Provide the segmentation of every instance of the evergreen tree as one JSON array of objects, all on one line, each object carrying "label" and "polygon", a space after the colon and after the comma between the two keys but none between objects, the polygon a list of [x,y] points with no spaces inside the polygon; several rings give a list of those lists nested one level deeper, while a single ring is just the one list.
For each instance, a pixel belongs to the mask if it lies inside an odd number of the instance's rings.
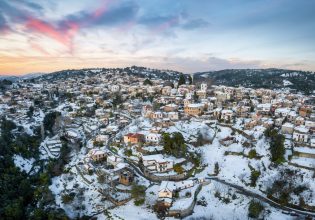
[{"label": "evergreen tree", "polygon": [[185,84],[186,82],[185,78],[183,74],[180,74],[178,82],[178,86]]}]

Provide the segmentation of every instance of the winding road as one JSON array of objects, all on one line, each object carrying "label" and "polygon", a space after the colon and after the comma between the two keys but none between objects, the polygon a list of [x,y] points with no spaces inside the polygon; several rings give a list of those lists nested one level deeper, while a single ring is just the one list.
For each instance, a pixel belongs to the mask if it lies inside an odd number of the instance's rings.
[{"label": "winding road", "polygon": [[207,177],[204,179],[215,181],[228,186],[237,190],[238,193],[257,199],[263,202],[267,203],[273,207],[287,212],[290,212],[285,214],[289,214],[298,215],[296,216],[302,215],[305,217],[310,217],[315,218],[315,212],[311,212],[301,208],[300,210],[281,205],[257,193],[253,192],[238,185],[231,183],[225,181],[216,177]]}]

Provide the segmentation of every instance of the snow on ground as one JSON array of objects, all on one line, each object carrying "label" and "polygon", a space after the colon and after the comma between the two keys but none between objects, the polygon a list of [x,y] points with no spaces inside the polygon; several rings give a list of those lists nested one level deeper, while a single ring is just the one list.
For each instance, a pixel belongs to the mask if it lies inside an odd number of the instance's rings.
[{"label": "snow on ground", "polygon": [[[135,220],[148,220],[148,219],[152,220],[156,220],[158,219],[156,215],[153,211],[152,209],[147,209],[144,205],[140,206],[135,206],[133,201],[131,201],[126,204],[122,206],[117,207],[107,211],[109,212],[112,219],[116,219]],[[97,220],[105,220],[110,219],[109,217],[104,214],[101,214],[97,216]]]},{"label": "snow on ground", "polygon": [[[207,219],[218,219],[222,220],[239,219],[247,219],[248,213],[248,209],[249,203],[251,199],[238,193],[234,190],[223,185],[213,181],[208,185],[204,186],[198,195],[197,200],[201,200],[204,196],[204,200],[208,203],[206,207],[200,205],[196,205],[194,209],[194,213],[190,216],[186,217],[187,220],[192,219],[204,218]],[[288,220],[295,218],[284,214],[280,211],[271,207],[267,204],[264,204],[266,212],[265,219],[272,220]],[[221,200],[215,196],[216,191],[220,194]],[[269,214],[267,210],[272,211]],[[225,203],[223,200],[225,197]]]},{"label": "snow on ground", "polygon": [[13,157],[15,166],[19,168],[21,170],[26,172],[26,173],[30,172],[30,171],[33,166],[33,162],[34,164],[35,160],[34,158],[28,159],[26,159],[22,157],[19,155],[14,155]]}]

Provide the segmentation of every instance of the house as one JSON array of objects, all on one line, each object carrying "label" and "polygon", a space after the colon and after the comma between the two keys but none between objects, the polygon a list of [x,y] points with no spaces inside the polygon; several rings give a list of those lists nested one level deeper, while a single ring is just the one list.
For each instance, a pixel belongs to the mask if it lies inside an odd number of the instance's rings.
[{"label": "house", "polygon": [[162,88],[162,95],[167,95],[167,96],[171,95],[171,93],[172,87],[170,86],[166,86]]},{"label": "house", "polygon": [[314,134],[311,138],[310,144],[311,142],[311,147],[315,147],[315,136]]},{"label": "house", "polygon": [[200,86],[200,90],[206,92],[207,91],[207,87],[208,87],[206,83],[202,83]]},{"label": "house", "polygon": [[107,153],[104,151],[96,149],[93,149],[89,151],[88,156],[90,158],[94,161],[98,162],[99,161],[105,160],[107,157]]},{"label": "house", "polygon": [[159,186],[158,197],[158,204],[159,206],[170,207],[172,203],[174,194],[175,194],[176,187],[175,182],[167,181],[162,181],[160,187]]},{"label": "house", "polygon": [[194,181],[192,180],[183,180],[185,181],[180,181],[175,183],[176,185],[176,190],[182,190],[193,187],[194,185]]},{"label": "house", "polygon": [[233,117],[233,112],[234,111],[225,109],[221,111],[221,119],[225,121],[226,122],[231,122]]},{"label": "house", "polygon": [[290,122],[294,122],[297,116],[297,113],[294,111],[290,111],[288,115],[287,114],[287,118]]},{"label": "house", "polygon": [[163,117],[163,113],[159,111],[155,111],[157,112],[152,112],[150,116],[151,119],[162,119]]},{"label": "house", "polygon": [[280,127],[281,127],[284,121],[284,118],[276,118],[275,121],[275,126]]},{"label": "house", "polygon": [[168,118],[173,121],[179,120],[179,116],[178,112],[168,112],[167,115]]},{"label": "house", "polygon": [[124,136],[124,143],[126,144],[130,143],[132,144],[136,144],[143,143],[144,141],[144,136],[143,134],[135,133],[129,133],[125,135]]},{"label": "house", "polygon": [[161,140],[161,134],[155,133],[149,133],[145,135],[145,141],[148,143],[154,143],[158,144]]},{"label": "house", "polygon": [[295,123],[296,126],[303,125],[304,125],[305,121],[305,119],[303,117],[299,116],[297,118],[296,116]]},{"label": "house", "polygon": [[315,128],[315,121],[307,120],[305,122],[305,127],[310,128],[308,129]]},{"label": "house", "polygon": [[294,129],[294,125],[291,123],[287,122],[283,124],[281,128],[282,133],[285,134],[293,134]]},{"label": "house", "polygon": [[287,117],[291,110],[288,108],[277,108],[274,113],[275,116],[278,117]]},{"label": "house", "polygon": [[123,162],[123,159],[115,155],[110,155],[112,156],[108,156],[107,159],[107,163],[114,166],[115,168],[119,163]]},{"label": "house", "polygon": [[262,96],[262,102],[263,104],[270,103],[271,103],[272,96],[271,98],[271,96],[267,96],[266,95]]},{"label": "house", "polygon": [[256,110],[257,108],[257,111],[258,113],[266,115],[270,113],[271,109],[271,105],[270,103],[266,103],[264,104],[258,104]]},{"label": "house", "polygon": [[188,104],[188,105],[184,107],[184,111],[186,114],[195,116],[203,114],[204,109],[204,105],[202,104],[194,103],[196,104]]},{"label": "house", "polygon": [[95,140],[98,142],[103,142],[103,143],[108,141],[108,135],[103,135],[99,134],[101,135],[97,135]]},{"label": "house", "polygon": [[120,88],[120,86],[118,85],[112,85],[110,89],[112,92],[119,92]]},{"label": "house", "polygon": [[197,92],[196,90],[196,95],[197,95],[199,99],[205,99],[207,96],[207,92],[202,90],[198,90]]},{"label": "house", "polygon": [[173,167],[174,161],[170,159],[166,158],[161,154],[158,154],[154,155],[150,155],[142,156],[142,158],[143,164],[146,169],[151,172],[165,172],[173,170]]},{"label": "house", "polygon": [[134,180],[134,175],[131,171],[125,170],[123,170],[119,175],[119,183],[120,183],[127,186],[131,184]]},{"label": "house", "polygon": [[172,112],[177,111],[178,107],[176,104],[167,104],[169,105],[165,105],[163,108],[165,112]]},{"label": "house", "polygon": [[307,143],[308,142],[309,132],[308,134],[309,130],[309,129],[302,125],[295,127],[293,135],[293,140],[297,142]]},{"label": "house", "polygon": [[236,115],[239,117],[247,117],[250,111],[250,107],[248,106],[238,106],[236,109]]},{"label": "house", "polygon": [[309,117],[312,112],[312,108],[309,106],[302,106],[299,110],[299,115],[302,117]]}]

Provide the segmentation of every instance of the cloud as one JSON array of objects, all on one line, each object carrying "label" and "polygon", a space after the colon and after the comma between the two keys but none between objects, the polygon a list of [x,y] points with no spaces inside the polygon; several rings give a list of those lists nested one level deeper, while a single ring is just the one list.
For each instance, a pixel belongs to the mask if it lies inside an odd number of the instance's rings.
[{"label": "cloud", "polygon": [[71,50],[72,50],[72,41],[74,36],[78,30],[79,27],[76,24],[68,23],[68,28],[66,31],[58,28],[54,26],[53,25],[36,18],[29,17],[27,20],[26,24],[26,28],[31,31],[42,34],[49,37],[66,46]]},{"label": "cloud", "polygon": [[0,16],[0,34],[2,32],[6,32],[9,28],[8,29],[7,23],[5,19],[1,13]]},{"label": "cloud", "polygon": [[103,4],[99,8],[92,12],[81,11],[81,12],[67,16],[64,20],[60,22],[61,26],[67,26],[68,23],[75,23],[83,27],[106,26],[112,26],[126,23],[134,20],[137,13],[139,9],[138,5],[133,2],[127,2],[121,5],[111,7],[110,1],[103,1]]},{"label": "cloud", "polygon": [[201,28],[205,28],[210,26],[210,23],[207,21],[203,19],[193,19],[195,20],[190,20],[183,24],[182,27],[184,29],[191,30]]}]

